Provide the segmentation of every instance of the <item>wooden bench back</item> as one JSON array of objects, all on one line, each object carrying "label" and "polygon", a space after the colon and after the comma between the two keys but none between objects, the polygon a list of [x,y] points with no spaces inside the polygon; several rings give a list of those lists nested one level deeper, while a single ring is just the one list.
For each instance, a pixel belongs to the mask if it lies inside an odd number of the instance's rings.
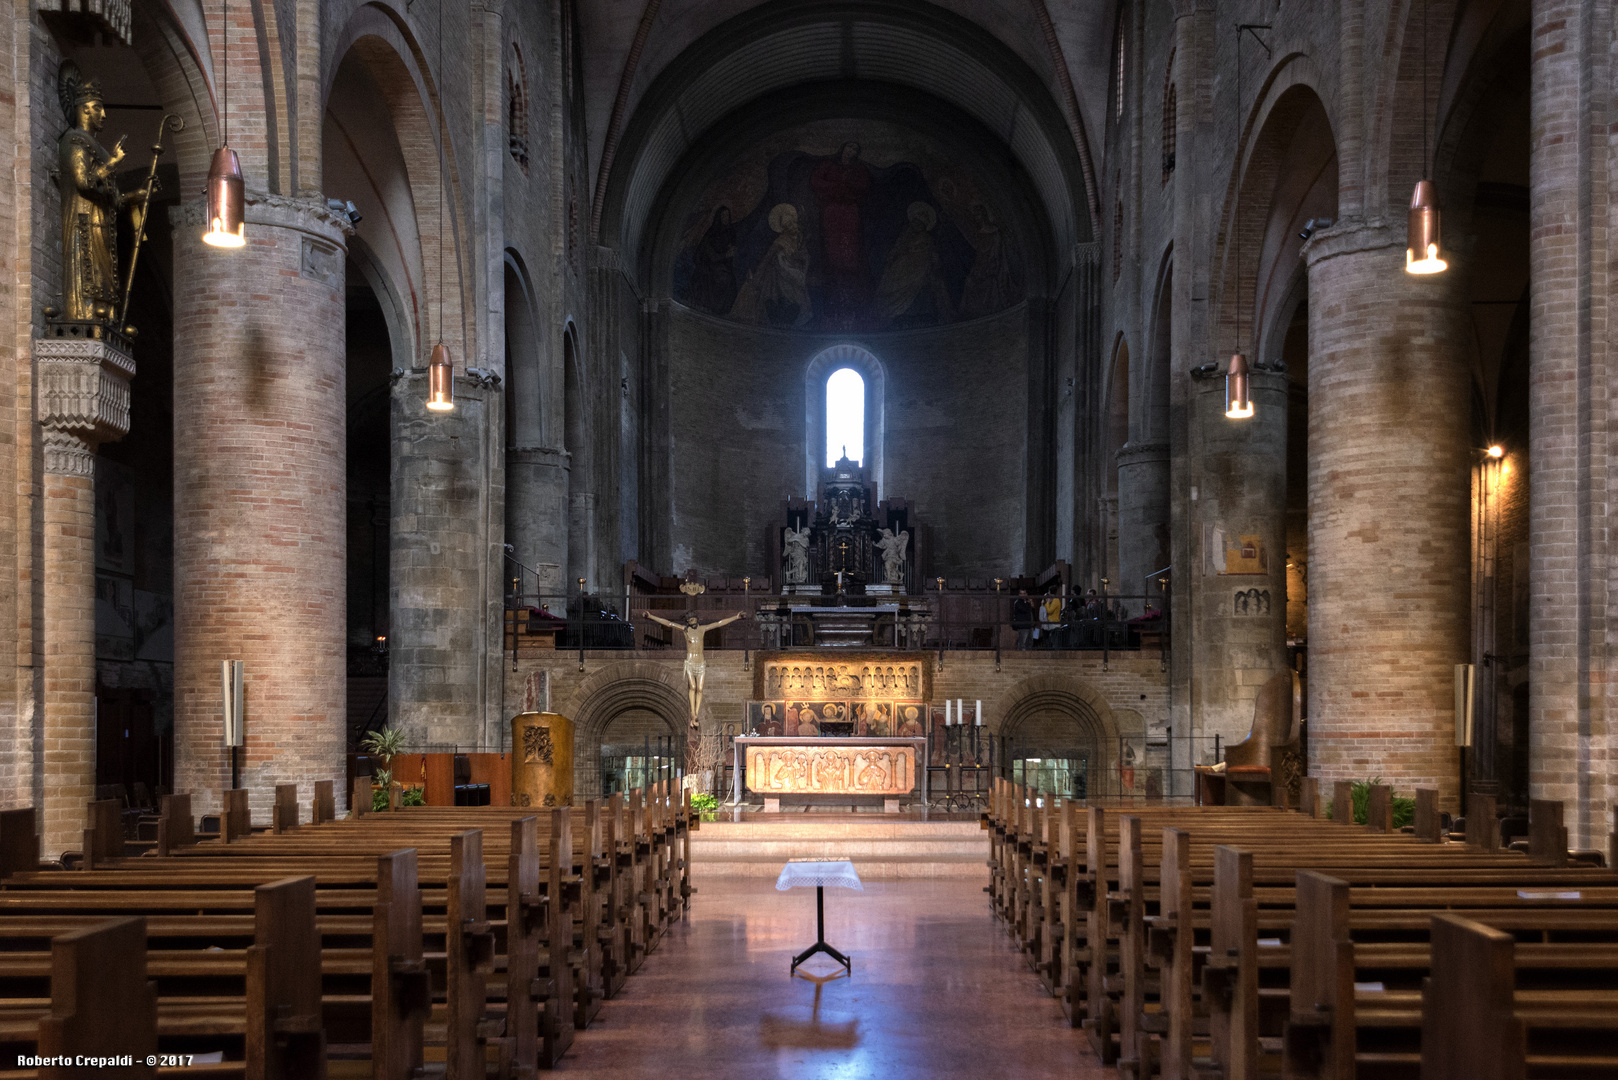
[{"label": "wooden bench back", "polygon": [[322,1007],[321,939],[316,920],[316,878],[304,875],[255,888],[255,942],[247,952],[247,1056],[249,1078],[302,1077],[324,1080],[326,1073],[326,1045]]},{"label": "wooden bench back", "polygon": [[0,811],[0,881],[18,872],[32,872],[39,870],[40,852],[40,841],[36,829],[37,813],[34,807]]},{"label": "wooden bench back", "polygon": [[51,1013],[40,1021],[38,1046],[41,1057],[65,1058],[68,1064],[40,1068],[40,1080],[64,1080],[81,1075],[83,1068],[72,1064],[76,1055],[99,1057],[133,1055],[134,1065],[117,1070],[123,1075],[149,1080],[156,1076],[156,1069],[145,1062],[157,1050],[156,1001],[147,980],[147,937],[144,917],[120,918],[56,937],[52,942]]},{"label": "wooden bench back", "polygon": [[1439,914],[1432,916],[1432,971],[1422,993],[1422,1080],[1522,1080],[1526,1039],[1523,1022],[1514,1015],[1514,939],[1511,935],[1451,914]]}]

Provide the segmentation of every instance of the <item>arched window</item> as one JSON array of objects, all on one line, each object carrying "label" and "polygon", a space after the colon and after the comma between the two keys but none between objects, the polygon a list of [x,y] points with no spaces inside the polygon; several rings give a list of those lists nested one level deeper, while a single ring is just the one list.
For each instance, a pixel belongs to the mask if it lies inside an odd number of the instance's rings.
[{"label": "arched window", "polygon": [[826,380],[825,389],[826,428],[825,463],[827,467],[833,466],[839,458],[844,456],[857,463],[863,463],[865,455],[864,445],[865,427],[865,380],[853,368],[843,367],[832,373]]},{"label": "arched window", "polygon": [[1121,21],[1117,31],[1115,54],[1116,63],[1115,82],[1115,120],[1121,120],[1124,113],[1124,101],[1126,78],[1126,39],[1123,25]]},{"label": "arched window", "polygon": [[1124,213],[1121,198],[1116,201],[1113,228],[1113,256],[1112,277],[1115,282],[1119,279],[1123,266],[1124,224]]},{"label": "arched window", "polygon": [[1167,184],[1175,168],[1177,136],[1177,88],[1173,80],[1175,52],[1171,50],[1166,72],[1162,111],[1161,142],[1162,184]]},{"label": "arched window", "polygon": [[880,488],[883,480],[884,410],[884,370],[875,356],[864,348],[851,344],[837,344],[812,356],[805,371],[805,495],[815,498],[823,470],[833,465],[844,453],[863,467],[867,478]]},{"label": "arched window", "polygon": [[529,138],[528,89],[524,61],[520,50],[513,42],[511,59],[508,66],[507,99],[508,149],[513,159],[526,175],[529,167]]}]

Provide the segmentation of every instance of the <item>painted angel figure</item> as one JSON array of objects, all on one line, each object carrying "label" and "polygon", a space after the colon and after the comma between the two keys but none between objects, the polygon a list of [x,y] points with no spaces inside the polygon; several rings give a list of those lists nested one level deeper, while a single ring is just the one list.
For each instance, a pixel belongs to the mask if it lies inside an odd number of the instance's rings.
[{"label": "painted angel figure", "polygon": [[705,673],[704,635],[708,632],[736,621],[743,616],[740,612],[709,624],[700,624],[696,613],[688,613],[682,625],[661,618],[645,610],[644,615],[652,621],[683,633],[687,649],[684,670],[688,685],[691,730],[698,729]]},{"label": "painted angel figure", "polygon": [[884,528],[880,530],[881,539],[875,545],[882,554],[885,583],[896,585],[902,583],[902,567],[909,539],[908,530],[902,530],[896,534],[890,528]]},{"label": "painted angel figure", "polygon": [[787,584],[802,584],[807,582],[808,574],[808,549],[810,541],[810,528],[806,525],[796,530],[788,526],[785,531],[784,579]]}]

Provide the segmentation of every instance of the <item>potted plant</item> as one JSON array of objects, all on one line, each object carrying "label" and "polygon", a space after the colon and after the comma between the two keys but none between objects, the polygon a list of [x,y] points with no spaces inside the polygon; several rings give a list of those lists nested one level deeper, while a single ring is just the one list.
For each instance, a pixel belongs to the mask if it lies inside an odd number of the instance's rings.
[{"label": "potted plant", "polygon": [[[383,766],[373,774],[373,813],[389,809],[390,803],[389,792],[393,784],[391,769],[392,759],[404,749],[404,733],[400,729],[389,727],[380,730],[368,732],[361,741],[361,748],[369,755],[381,760]],[[420,803],[404,803],[408,805],[420,805]]]},{"label": "potted plant", "polygon": [[699,820],[706,822],[716,821],[716,813],[719,806],[719,799],[711,793],[692,793],[691,800],[691,809],[700,815]]}]

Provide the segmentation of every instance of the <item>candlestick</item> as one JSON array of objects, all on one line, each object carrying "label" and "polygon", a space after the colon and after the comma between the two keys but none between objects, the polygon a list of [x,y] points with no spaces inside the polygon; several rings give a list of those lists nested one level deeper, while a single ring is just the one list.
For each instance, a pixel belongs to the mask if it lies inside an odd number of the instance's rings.
[{"label": "candlestick", "polygon": [[946,728],[951,726],[951,703],[949,699],[946,699],[945,704],[945,724]]},{"label": "candlestick", "polygon": [[976,700],[975,721],[975,726],[982,726],[981,703],[981,699]]}]

